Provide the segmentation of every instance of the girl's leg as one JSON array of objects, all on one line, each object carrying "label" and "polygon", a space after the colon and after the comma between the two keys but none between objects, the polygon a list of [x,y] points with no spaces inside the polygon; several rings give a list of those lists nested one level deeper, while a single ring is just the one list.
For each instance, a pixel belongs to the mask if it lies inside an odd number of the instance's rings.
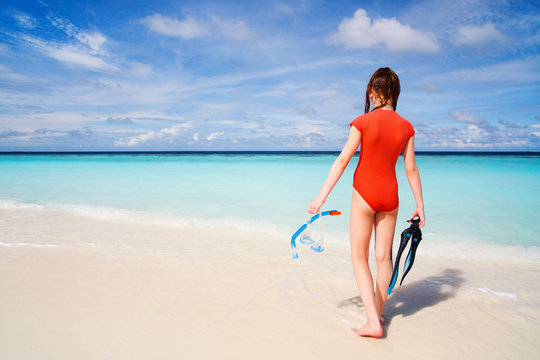
[{"label": "girl's leg", "polygon": [[365,326],[354,331],[357,335],[364,336],[381,337],[383,334],[377,311],[374,293],[373,280],[371,272],[368,264],[369,254],[369,244],[375,217],[375,212],[354,189],[351,208],[350,229],[351,254],[354,273],[361,298],[365,309],[368,322]]},{"label": "girl's leg", "polygon": [[376,289],[375,300],[378,317],[382,319],[382,311],[387,298],[387,292],[393,271],[391,253],[398,210],[397,208],[390,212],[377,212],[375,215],[375,255],[377,267]]}]

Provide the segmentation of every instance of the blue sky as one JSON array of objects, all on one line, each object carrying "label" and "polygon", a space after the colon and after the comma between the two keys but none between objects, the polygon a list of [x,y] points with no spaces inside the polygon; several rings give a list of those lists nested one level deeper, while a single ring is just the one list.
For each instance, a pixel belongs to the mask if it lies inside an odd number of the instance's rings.
[{"label": "blue sky", "polygon": [[365,86],[371,75],[378,67],[389,66],[399,74],[402,88],[397,111],[415,125],[417,150],[517,150],[540,151],[540,4],[533,1],[289,1],[118,1],[11,1],[0,6],[0,151],[65,151],[226,150],[339,150],[347,139],[350,120],[363,113]]}]

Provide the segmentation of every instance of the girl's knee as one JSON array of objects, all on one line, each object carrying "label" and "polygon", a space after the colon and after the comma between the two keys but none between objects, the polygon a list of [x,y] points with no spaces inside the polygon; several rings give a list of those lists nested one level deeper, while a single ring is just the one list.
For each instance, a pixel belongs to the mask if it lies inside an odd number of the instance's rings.
[{"label": "girl's knee", "polygon": [[351,250],[351,256],[353,263],[366,262],[368,262],[369,258],[369,252],[361,250],[356,250],[358,251]]},{"label": "girl's knee", "polygon": [[392,251],[388,251],[382,252],[376,252],[375,254],[375,258],[376,262],[378,265],[381,264],[392,263],[391,252]]}]

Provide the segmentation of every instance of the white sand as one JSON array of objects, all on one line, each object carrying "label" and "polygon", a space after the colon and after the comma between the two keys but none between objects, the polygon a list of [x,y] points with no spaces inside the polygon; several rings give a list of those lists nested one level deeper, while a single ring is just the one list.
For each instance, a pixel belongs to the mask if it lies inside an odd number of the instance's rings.
[{"label": "white sand", "polygon": [[226,230],[164,227],[90,219],[65,212],[39,209],[0,210],[0,353],[2,359],[394,359],[452,359],[459,358],[498,359],[536,359],[540,348],[540,292],[537,287],[540,264],[419,256],[403,287],[389,298],[385,315],[390,321],[383,339],[356,338],[350,329],[363,324],[364,317],[351,269],[347,245],[330,244],[324,253],[302,252],[299,260],[292,260],[288,239],[277,239],[258,234],[238,233]]}]

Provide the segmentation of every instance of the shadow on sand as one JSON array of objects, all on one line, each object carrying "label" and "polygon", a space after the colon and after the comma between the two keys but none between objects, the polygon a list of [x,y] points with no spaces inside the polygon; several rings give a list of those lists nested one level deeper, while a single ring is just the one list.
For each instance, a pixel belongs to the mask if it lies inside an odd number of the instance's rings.
[{"label": "shadow on sand", "polygon": [[[386,337],[387,329],[390,324],[393,317],[400,314],[404,317],[412,315],[425,308],[431,307],[439,303],[455,297],[458,290],[465,281],[461,270],[448,268],[437,275],[428,277],[423,279],[403,286],[399,289],[394,289],[393,294],[389,296],[384,308],[383,315],[384,319],[383,328],[386,331],[384,337]],[[340,308],[347,306],[354,305],[363,310],[363,305],[360,296],[356,296],[343,301],[337,306]]]}]

